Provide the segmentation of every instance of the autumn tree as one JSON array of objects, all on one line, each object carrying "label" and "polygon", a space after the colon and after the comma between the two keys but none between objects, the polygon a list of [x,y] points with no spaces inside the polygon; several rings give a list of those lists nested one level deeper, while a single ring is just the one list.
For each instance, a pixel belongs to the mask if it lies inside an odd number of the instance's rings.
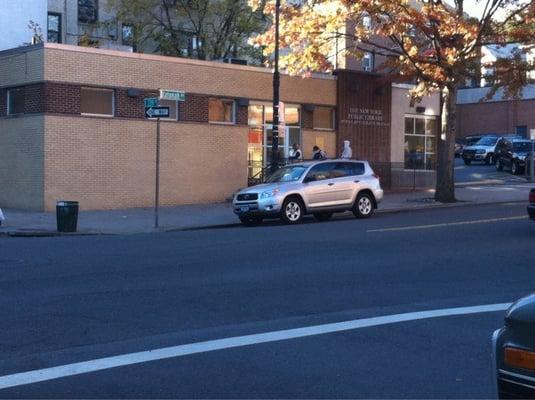
[{"label": "autumn tree", "polygon": [[230,57],[241,57],[255,55],[259,52],[248,44],[247,40],[251,35],[263,31],[266,26],[266,21],[261,11],[254,12],[245,0],[108,0],[108,9],[117,12],[117,19],[133,28],[133,41],[141,48],[154,48],[154,51],[167,55],[213,60]]},{"label": "autumn tree", "polygon": [[[414,89],[409,92],[413,102],[435,91],[440,92],[442,103],[441,135],[438,139],[436,200],[443,202],[455,202],[453,167],[456,120],[456,99],[458,90],[469,81],[480,77],[480,51],[484,45],[505,45],[512,42],[524,45],[519,50],[486,66],[486,70],[493,73],[485,78],[491,82],[490,97],[500,88],[504,88],[504,95],[511,97],[519,96],[527,82],[527,71],[534,68],[526,60],[525,53],[533,48],[535,33],[534,24],[535,2],[516,0],[481,0],[482,15],[476,19],[465,14],[465,0],[456,0],[451,4],[441,0],[418,1],[414,0],[282,0],[280,11],[280,46],[288,50],[287,54],[281,57],[281,64],[292,74],[308,74],[315,71],[328,71],[333,70],[335,42],[340,41],[348,44],[338,50],[342,56],[362,58],[364,52],[373,49],[376,54],[384,56],[386,60],[381,69],[393,81],[414,83]],[[268,52],[274,51],[274,26],[253,40],[257,45],[266,46]],[[275,10],[274,1],[262,4],[256,0],[250,0],[254,9],[263,7],[266,13],[273,15]],[[370,23],[362,23],[364,16]]]}]

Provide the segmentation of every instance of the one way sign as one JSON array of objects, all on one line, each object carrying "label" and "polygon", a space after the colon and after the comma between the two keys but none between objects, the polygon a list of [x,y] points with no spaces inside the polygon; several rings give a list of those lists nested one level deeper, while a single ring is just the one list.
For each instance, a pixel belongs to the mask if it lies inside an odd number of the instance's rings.
[{"label": "one way sign", "polygon": [[146,107],[145,110],[145,114],[146,118],[169,118],[170,114],[170,108],[168,107]]}]

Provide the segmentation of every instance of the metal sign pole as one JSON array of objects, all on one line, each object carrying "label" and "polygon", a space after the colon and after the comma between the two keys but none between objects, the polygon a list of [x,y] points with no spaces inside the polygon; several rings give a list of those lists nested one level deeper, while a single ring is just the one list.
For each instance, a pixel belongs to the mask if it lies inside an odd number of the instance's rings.
[{"label": "metal sign pole", "polygon": [[160,162],[160,118],[157,118],[156,125],[157,125],[156,134],[156,167],[155,188],[155,228],[159,228],[159,194]]}]

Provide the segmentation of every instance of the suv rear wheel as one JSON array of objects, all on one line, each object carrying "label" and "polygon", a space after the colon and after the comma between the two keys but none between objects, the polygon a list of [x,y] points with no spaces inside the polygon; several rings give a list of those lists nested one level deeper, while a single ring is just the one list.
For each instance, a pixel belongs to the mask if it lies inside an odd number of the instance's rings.
[{"label": "suv rear wheel", "polygon": [[374,210],[374,202],[372,196],[368,193],[360,193],[357,197],[352,210],[355,217],[360,218],[368,218],[373,214]]},{"label": "suv rear wheel", "polygon": [[301,200],[297,197],[290,197],[284,200],[281,212],[281,219],[284,223],[291,224],[297,224],[301,222],[304,214],[304,206]]}]

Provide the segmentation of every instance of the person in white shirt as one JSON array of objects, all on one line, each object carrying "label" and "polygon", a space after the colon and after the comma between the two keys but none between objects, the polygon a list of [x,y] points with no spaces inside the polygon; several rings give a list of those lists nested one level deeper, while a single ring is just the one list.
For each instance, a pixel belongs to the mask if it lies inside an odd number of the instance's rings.
[{"label": "person in white shirt", "polygon": [[346,140],[344,142],[344,148],[342,153],[341,156],[342,159],[351,159],[353,154],[350,145],[350,141]]},{"label": "person in white shirt", "polygon": [[295,143],[294,143],[292,147],[293,149],[289,157],[290,161],[295,162],[300,161],[303,159],[302,154],[302,152],[299,147],[299,144]]}]

